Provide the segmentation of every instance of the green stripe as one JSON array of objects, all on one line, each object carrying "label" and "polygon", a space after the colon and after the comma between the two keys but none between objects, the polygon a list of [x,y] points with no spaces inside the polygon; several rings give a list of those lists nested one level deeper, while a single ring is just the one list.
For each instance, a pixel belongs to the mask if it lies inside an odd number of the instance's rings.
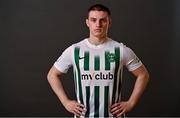
[{"label": "green stripe", "polygon": [[109,53],[108,51],[105,51],[105,70],[110,70],[110,62],[108,57]]},{"label": "green stripe", "polygon": [[100,69],[100,57],[99,56],[95,56],[94,62],[95,60],[94,64],[96,65],[94,65],[95,69],[94,67],[95,71],[99,71]]},{"label": "green stripe", "polygon": [[89,52],[87,51],[85,51],[84,56],[84,70],[89,70]]},{"label": "green stripe", "polygon": [[94,117],[99,117],[99,86],[95,86],[94,92],[95,94],[94,101],[95,107],[94,112],[95,110]]},{"label": "green stripe", "polygon": [[117,75],[119,74],[117,74],[119,66],[120,60],[120,51],[119,47],[116,47],[115,50],[115,67],[114,80],[113,92],[112,99],[112,104],[116,103],[115,99],[116,95],[115,97],[116,94],[117,88]]},{"label": "green stripe", "polygon": [[75,62],[77,70],[78,78],[79,92],[79,97],[81,104],[84,104],[83,99],[82,91],[81,80],[81,76],[79,64],[79,54],[80,48],[78,47],[76,47],[74,51],[74,54]]},{"label": "green stripe", "polygon": [[90,106],[88,105],[90,105],[89,101],[90,97],[90,86],[86,86],[86,108],[87,110],[85,114],[85,117],[89,117],[90,110]]},{"label": "green stripe", "polygon": [[76,72],[74,68],[74,79],[75,89],[76,95],[77,93],[77,83]]},{"label": "green stripe", "polygon": [[104,89],[104,117],[109,117],[109,107],[107,106],[109,106],[108,102],[109,98],[109,86],[105,86]]}]

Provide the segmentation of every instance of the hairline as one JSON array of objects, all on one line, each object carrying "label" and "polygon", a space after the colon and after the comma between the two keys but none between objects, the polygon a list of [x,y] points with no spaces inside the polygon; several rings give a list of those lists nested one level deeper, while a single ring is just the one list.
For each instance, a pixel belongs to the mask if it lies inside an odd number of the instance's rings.
[{"label": "hairline", "polygon": [[89,15],[91,11],[99,11],[100,12],[101,11],[107,13],[107,15],[110,19],[111,17],[111,16],[107,11],[103,10],[90,10],[88,11],[87,20],[89,17]]},{"label": "hairline", "polygon": [[109,18],[111,17],[111,13],[110,9],[106,6],[102,4],[95,4],[91,6],[88,8],[88,11],[87,18],[89,18],[89,13],[92,11],[101,11],[106,12]]}]

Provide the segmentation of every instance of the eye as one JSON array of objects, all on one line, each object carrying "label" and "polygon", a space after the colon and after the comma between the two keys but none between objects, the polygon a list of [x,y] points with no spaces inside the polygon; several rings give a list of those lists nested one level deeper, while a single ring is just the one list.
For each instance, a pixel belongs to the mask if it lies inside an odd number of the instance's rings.
[{"label": "eye", "polygon": [[100,22],[105,22],[103,23],[107,22],[107,19],[105,18],[100,20],[102,21]]},{"label": "eye", "polygon": [[96,22],[96,19],[95,18],[91,18],[90,21],[95,22]]}]

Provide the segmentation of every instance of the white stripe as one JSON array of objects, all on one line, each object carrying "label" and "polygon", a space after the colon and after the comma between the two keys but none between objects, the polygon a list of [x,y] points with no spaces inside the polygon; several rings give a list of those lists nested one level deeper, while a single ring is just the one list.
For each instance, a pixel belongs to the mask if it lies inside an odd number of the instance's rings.
[{"label": "white stripe", "polygon": [[94,86],[90,86],[90,103],[89,101],[90,105],[89,104],[90,111],[89,109],[90,113],[89,116],[94,116],[95,111],[94,110]]},{"label": "white stripe", "polygon": [[100,112],[99,113],[99,116],[104,116],[104,86],[99,86],[100,88],[100,92],[99,101],[101,102],[98,102],[103,104],[100,104],[99,109],[99,111],[102,111]]}]

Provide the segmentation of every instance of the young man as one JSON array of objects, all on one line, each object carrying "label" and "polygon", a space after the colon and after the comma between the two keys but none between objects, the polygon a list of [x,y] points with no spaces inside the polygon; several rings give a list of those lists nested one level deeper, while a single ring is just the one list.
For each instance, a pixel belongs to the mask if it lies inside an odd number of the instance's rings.
[{"label": "young man", "polygon": [[[149,77],[148,73],[145,67],[139,59],[132,50],[124,45],[113,40],[107,36],[107,33],[112,21],[110,16],[111,14],[108,8],[100,4],[97,4],[90,7],[88,11],[88,16],[86,22],[90,32],[89,37],[83,40],[78,43],[72,45],[66,49],[54,64],[50,70],[48,74],[48,80],[53,90],[64,106],[68,111],[72,113],[76,116],[87,117],[107,117],[116,116],[118,117],[130,111],[135,106],[147,85]],[[128,101],[121,101],[121,85],[123,66],[127,67],[129,71],[133,73],[137,79],[135,83],[134,89]],[[66,73],[70,66],[73,66],[74,72],[75,82],[75,86],[77,97],[77,101],[69,99],[64,91],[63,87],[61,83],[61,74]]]}]

